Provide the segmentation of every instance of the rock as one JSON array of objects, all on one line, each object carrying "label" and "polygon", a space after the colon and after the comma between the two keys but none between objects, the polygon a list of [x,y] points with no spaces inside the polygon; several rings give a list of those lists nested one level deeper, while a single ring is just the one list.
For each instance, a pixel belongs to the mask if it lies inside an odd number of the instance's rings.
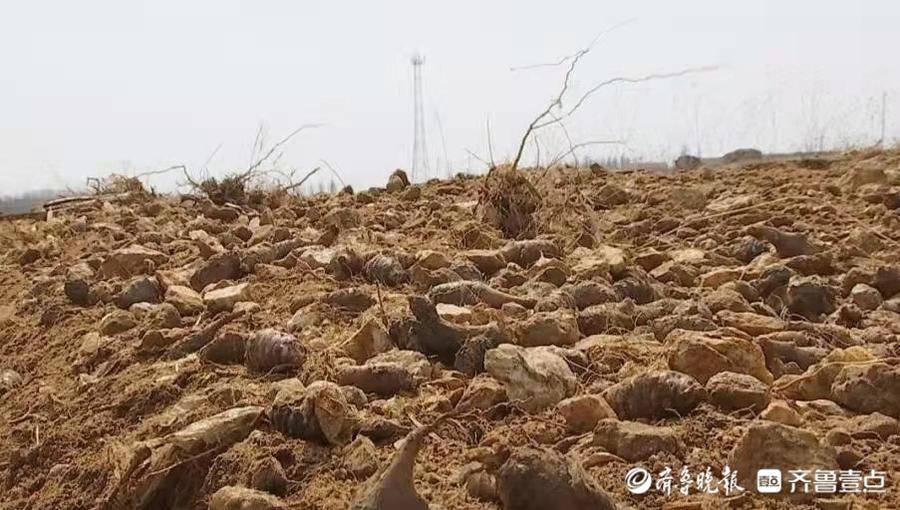
[{"label": "rock", "polygon": [[506,317],[513,319],[526,319],[528,316],[528,309],[517,303],[509,302],[505,303],[501,306],[501,310]]},{"label": "rock", "polygon": [[527,347],[546,345],[568,346],[573,345],[577,342],[580,336],[576,315],[568,310],[558,310],[550,312],[536,312],[527,319],[516,326],[516,334],[517,344]]},{"label": "rock", "polygon": [[793,427],[800,427],[803,423],[803,418],[799,413],[790,407],[783,401],[772,401],[760,414],[761,419],[770,421]]},{"label": "rock", "polygon": [[809,241],[805,234],[784,232],[778,229],[764,225],[753,225],[746,230],[749,234],[759,239],[769,242],[774,246],[779,257],[788,258],[803,255],[813,255],[820,252],[823,249]]},{"label": "rock", "polygon": [[691,412],[698,404],[706,399],[706,391],[693,377],[677,372],[665,370],[647,372],[631,377],[606,389],[604,396],[620,418],[624,419],[653,418],[651,419],[685,415]]},{"label": "rock", "polygon": [[547,448],[515,447],[497,473],[497,490],[504,509],[513,510],[615,510],[617,507],[613,499],[600,488],[592,477],[576,462],[568,460],[558,452]]},{"label": "rock", "polygon": [[674,165],[677,170],[688,171],[696,169],[700,167],[703,161],[698,157],[690,155],[684,154],[675,159]]},{"label": "rock", "polygon": [[252,300],[249,282],[212,290],[206,292],[203,296],[203,300],[208,310],[213,313],[232,311],[237,303]]},{"label": "rock", "polygon": [[752,195],[744,194],[745,195],[723,196],[714,200],[707,205],[706,210],[713,213],[721,213],[754,205],[757,201],[757,197]]},{"label": "rock", "polygon": [[168,257],[163,253],[138,245],[134,245],[113,251],[103,262],[100,267],[99,272],[104,277],[112,277],[129,278],[136,275],[147,274],[152,274],[156,268],[166,262]]},{"label": "rock", "polygon": [[724,310],[717,313],[717,318],[726,326],[734,328],[753,336],[764,335],[781,331],[787,328],[784,321],[776,317],[765,316],[750,312],[733,312],[728,310]]},{"label": "rock", "polygon": [[344,468],[348,470],[356,479],[363,479],[367,478],[375,473],[378,467],[378,452],[373,442],[368,438],[362,435],[358,435],[352,442],[345,447],[345,451],[342,462]]},{"label": "rock", "polygon": [[622,249],[606,245],[602,245],[592,250],[582,247],[576,248],[569,256],[575,260],[571,267],[572,272],[582,278],[589,278],[595,276],[601,276],[606,273],[616,276],[623,274],[626,268],[625,252]]},{"label": "rock", "polygon": [[896,296],[883,302],[883,310],[890,311],[896,313],[900,313],[900,296]]},{"label": "rock", "polygon": [[705,295],[702,299],[702,303],[707,306],[712,313],[717,313],[723,310],[728,310],[734,312],[752,312],[753,309],[743,295],[732,289],[721,287],[712,292]]},{"label": "rock", "polygon": [[97,302],[100,298],[92,291],[91,284],[85,279],[68,279],[64,285],[64,292],[68,299],[74,304],[82,306],[91,306]]},{"label": "rock", "polygon": [[[470,322],[473,317],[473,313],[469,308],[443,303],[436,304],[436,310],[439,316],[443,319],[453,323],[464,324]],[[508,303],[505,305],[517,306],[521,306],[513,303]]]},{"label": "rock", "polygon": [[500,250],[486,250],[480,249],[478,250],[471,250],[463,252],[462,255],[470,262],[484,275],[488,277],[494,274],[498,271],[506,267],[507,263]]},{"label": "rock", "polygon": [[852,426],[853,434],[864,438],[873,435],[886,442],[890,436],[900,434],[900,422],[896,419],[877,412],[871,414],[858,416],[852,420]]},{"label": "rock", "polygon": [[416,457],[423,444],[425,438],[432,429],[433,425],[425,425],[417,428],[408,434],[388,465],[381,469],[367,481],[364,487],[358,491],[350,508],[354,510],[428,510],[428,505],[425,501],[416,491],[413,479]]},{"label": "rock", "polygon": [[722,158],[722,162],[725,164],[729,164],[760,160],[764,156],[760,150],[752,148],[740,148],[727,153]]},{"label": "rock", "polygon": [[852,192],[863,186],[870,184],[883,184],[887,182],[887,176],[882,168],[874,166],[865,166],[861,165],[853,168],[843,176],[842,183],[847,186]]},{"label": "rock", "polygon": [[342,344],[343,351],[358,363],[364,363],[371,358],[379,354],[384,353],[394,348],[393,342],[384,328],[376,318],[369,318],[364,323],[351,337]]},{"label": "rock", "polygon": [[432,250],[421,250],[416,255],[416,264],[425,269],[432,270],[436,270],[444,268],[449,268],[451,264],[450,258],[445,253]]},{"label": "rock", "polygon": [[126,311],[120,310],[116,310],[104,316],[99,323],[98,330],[101,334],[111,336],[119,334],[134,328],[137,324],[137,322],[132,314]]},{"label": "rock", "polygon": [[671,259],[669,255],[651,248],[640,252],[635,256],[634,261],[635,263],[646,271],[651,271]]},{"label": "rock", "polygon": [[[568,313],[577,309],[572,295],[565,291],[557,289],[549,291],[538,300],[534,308],[534,312],[553,312],[559,310],[564,310]],[[537,282],[532,282],[532,284],[539,288],[547,288],[545,287],[536,285]]]},{"label": "rock", "polygon": [[576,378],[563,357],[556,354],[548,347],[539,347],[525,348],[508,344],[504,344],[488,351],[485,356],[485,369],[492,376],[504,384],[509,399],[514,402],[519,401],[523,408],[530,412],[538,412],[556,404],[563,399],[574,394],[576,387]]},{"label": "rock", "polygon": [[38,260],[42,257],[41,251],[33,247],[29,247],[22,251],[19,256],[18,261],[19,265],[24,266],[30,265]]},{"label": "rock", "polygon": [[563,256],[559,246],[551,240],[547,239],[526,239],[524,240],[511,240],[500,249],[504,259],[508,262],[514,263],[521,267],[525,268],[529,267],[541,258],[557,259]]},{"label": "rock", "polygon": [[812,400],[832,398],[833,384],[836,378],[845,366],[852,366],[851,362],[870,362],[875,359],[871,352],[862,347],[855,346],[845,349],[834,349],[815,364],[808,367],[806,373],[801,376],[785,375],[780,378],[778,386],[779,392],[786,398],[798,400]]},{"label": "rock", "polygon": [[353,313],[362,313],[376,303],[370,295],[360,288],[342,288],[331,292],[325,296],[324,302],[339,309]]},{"label": "rock", "polygon": [[[220,364],[236,364],[245,362],[248,340],[247,336],[236,332],[228,331],[218,335],[200,351],[200,357],[205,360]],[[161,346],[171,345],[174,341],[168,340],[155,342]],[[149,333],[144,338],[145,342],[148,339]]]},{"label": "rock", "polygon": [[410,186],[410,182],[405,172],[400,169],[396,169],[390,176],[385,189],[389,192],[395,192],[400,191]]},{"label": "rock", "polygon": [[668,357],[668,364],[671,369],[691,375],[703,385],[715,374],[726,371],[749,374],[769,385],[774,379],[767,369],[763,352],[759,345],[751,341],[733,337],[717,338],[702,333],[683,330],[675,330],[666,337],[666,342],[671,346]]},{"label": "rock", "polygon": [[226,251],[219,240],[204,230],[191,230],[188,235],[198,248],[201,257],[207,258],[218,253],[222,253]]},{"label": "rock", "polygon": [[702,191],[696,188],[684,187],[672,187],[669,192],[669,199],[676,204],[683,208],[690,210],[702,210],[706,205],[707,201],[706,197]]},{"label": "rock", "polygon": [[[115,455],[121,469],[128,467],[139,469],[144,475],[129,485],[112,506],[116,508],[159,508],[160,504],[188,491],[196,490],[195,480],[189,475],[191,468],[187,464],[201,455],[206,455],[209,451],[220,448],[226,450],[232,445],[245,439],[257,424],[263,411],[261,406],[244,406],[230,409],[192,423],[182,429],[159,438],[138,443],[130,450],[118,451],[113,447],[110,453]],[[241,501],[240,498],[232,499],[221,497],[221,504],[229,504],[233,501]],[[217,506],[214,508],[257,508],[252,506]],[[261,492],[264,497],[272,497]]]},{"label": "rock", "polygon": [[720,268],[708,272],[700,276],[700,286],[716,289],[727,283],[738,280],[742,277],[743,270],[739,268]]},{"label": "rock", "polygon": [[740,485],[751,492],[756,485],[757,470],[776,467],[784,472],[797,469],[808,470],[822,469],[827,470],[835,470],[839,469],[834,448],[821,444],[812,432],[774,422],[762,420],[751,423],[729,455],[728,464],[737,473]]},{"label": "rock", "polygon": [[626,300],[627,307],[616,304],[609,303],[591,306],[583,310],[578,314],[577,325],[581,333],[587,336],[625,330],[630,331],[636,326],[631,314],[634,310],[633,303]]},{"label": "rock", "polygon": [[868,311],[876,309],[882,304],[883,300],[882,296],[878,290],[870,286],[863,283],[860,283],[853,286],[850,296],[854,304],[855,304],[862,310]]},{"label": "rock", "polygon": [[523,298],[494,289],[484,283],[477,281],[464,280],[445,283],[432,287],[428,293],[428,298],[435,304],[445,303],[461,306],[474,305],[478,303],[484,303],[493,308],[500,308],[505,304],[511,302],[519,304],[529,309],[535,306],[536,300],[529,298]]},{"label": "rock", "polygon": [[647,274],[636,271],[629,271],[627,275],[615,282],[613,286],[620,300],[630,299],[639,305],[649,303],[662,297],[661,293],[655,287],[655,281]]},{"label": "rock", "polygon": [[758,279],[754,280],[751,284],[757,292],[759,296],[766,297],[774,291],[788,284],[793,273],[790,269],[782,265],[775,265],[766,268]]},{"label": "rock", "polygon": [[225,486],[218,490],[210,497],[209,504],[209,510],[279,510],[289,508],[280,499],[268,493],[243,487],[231,486]]},{"label": "rock", "polygon": [[175,306],[179,313],[184,317],[196,315],[204,311],[205,307],[202,296],[197,292],[189,287],[178,285],[172,285],[167,288],[164,297],[164,301]]},{"label": "rock", "polygon": [[306,248],[300,255],[299,258],[300,265],[306,265],[311,269],[330,268],[339,251],[335,248],[330,248],[322,246],[314,246]]},{"label": "rock", "polygon": [[66,281],[64,285],[64,292],[69,300],[74,304],[82,306],[90,306],[96,303],[99,299],[97,293],[92,291],[91,282],[94,277],[94,272],[89,264],[82,262],[69,267],[66,271]]},{"label": "rock", "polygon": [[616,419],[617,417],[615,412],[602,396],[587,394],[568,398],[559,402],[556,407],[559,412],[563,417],[569,430],[576,433],[583,433],[593,430],[599,420],[609,418]]},{"label": "rock", "polygon": [[201,265],[190,277],[190,286],[195,290],[199,292],[210,285],[225,280],[235,280],[239,278],[243,275],[241,268],[241,260],[237,253],[223,253],[212,256]]},{"label": "rock", "polygon": [[469,474],[465,479],[466,492],[469,496],[480,501],[491,502],[495,502],[499,501],[499,494],[498,494],[496,477],[483,471],[480,471]]},{"label": "rock", "polygon": [[835,309],[837,290],[824,284],[820,277],[808,277],[792,278],[787,289],[787,307],[792,312],[813,321],[818,321],[821,315],[832,313]]},{"label": "rock", "polygon": [[137,303],[158,303],[160,300],[161,289],[155,278],[144,276],[130,281],[122,292],[116,297],[116,305],[123,309],[127,309]]},{"label": "rock", "polygon": [[279,392],[269,411],[269,419],[275,429],[288,436],[314,441],[320,441],[340,445],[348,443],[358,426],[356,413],[352,405],[348,402],[344,393],[337,384],[326,381],[315,381],[303,390],[290,388]]},{"label": "rock", "polygon": [[299,343],[293,335],[273,329],[264,329],[254,334],[247,343],[245,358],[246,366],[252,370],[265,373],[278,369],[284,370],[289,369],[293,370],[303,366],[307,358],[307,348]]},{"label": "rock", "polygon": [[394,350],[376,356],[368,360],[365,364],[357,366],[344,366],[339,369],[337,380],[339,384],[354,386],[368,393],[375,393],[384,397],[390,397],[402,391],[413,391],[423,382],[431,377],[432,368],[426,357],[421,352],[402,350]]},{"label": "rock", "polygon": [[473,378],[466,388],[456,407],[461,410],[486,410],[507,400],[506,388],[498,380],[483,374]]},{"label": "rock", "polygon": [[499,339],[493,334],[483,334],[468,339],[461,345],[454,358],[453,368],[470,377],[480,373],[484,372],[484,359],[487,352],[498,345]]},{"label": "rock", "polygon": [[617,185],[612,183],[605,183],[596,193],[596,199],[600,204],[606,208],[610,208],[628,203],[631,199],[631,195],[628,191]]},{"label": "rock", "polygon": [[884,299],[888,300],[900,293],[900,265],[893,267],[881,267],[877,270],[873,280],[873,286],[880,291]]},{"label": "rock", "polygon": [[847,365],[843,367],[834,379],[831,389],[833,400],[845,407],[860,413],[872,413],[877,412],[893,417],[900,416],[900,366],[883,363],[870,363],[872,364]]},{"label": "rock", "polygon": [[403,267],[397,259],[387,255],[379,254],[372,257],[364,266],[364,272],[366,276],[370,281],[379,283],[389,286],[396,286],[406,282],[409,278],[409,274]]},{"label": "rock", "polygon": [[835,428],[827,432],[825,436],[825,443],[832,446],[842,446],[852,444],[853,439],[849,432],[842,428]]},{"label": "rock", "polygon": [[[162,303],[157,305],[151,305],[144,319],[144,321],[148,327],[158,329],[180,328],[182,325],[182,318],[179,312],[173,305],[166,303]],[[135,315],[132,309],[137,306],[148,303],[139,303],[131,307],[130,311]]]},{"label": "rock", "polygon": [[576,307],[581,310],[593,305],[618,301],[618,297],[613,289],[610,285],[591,280],[574,283],[574,285],[561,287],[561,290],[568,293],[573,297]]},{"label": "rock", "polygon": [[768,386],[763,383],[758,379],[750,375],[731,372],[720,372],[709,379],[706,385],[706,389],[709,394],[711,401],[719,407],[728,411],[747,409],[758,412],[764,409],[769,403],[771,397]]},{"label": "rock", "polygon": [[0,394],[4,394],[14,389],[23,383],[23,378],[19,373],[11,369],[2,369],[0,372]]},{"label": "rock", "polygon": [[600,420],[594,431],[593,444],[630,462],[644,460],[655,454],[664,452],[679,455],[684,448],[672,428],[653,426],[631,421],[621,421],[610,419]]},{"label": "rock", "polygon": [[287,493],[289,483],[283,467],[277,459],[271,456],[267,456],[254,462],[251,467],[250,484],[252,488],[272,494],[282,496]]},{"label": "rock", "polygon": [[312,328],[322,324],[323,318],[317,306],[313,305],[296,310],[288,322],[286,326],[287,331],[292,334],[298,335],[308,328]]},{"label": "rock", "polygon": [[696,275],[687,267],[675,261],[669,261],[662,264],[650,272],[650,276],[663,283],[669,283],[685,287],[694,287]]}]

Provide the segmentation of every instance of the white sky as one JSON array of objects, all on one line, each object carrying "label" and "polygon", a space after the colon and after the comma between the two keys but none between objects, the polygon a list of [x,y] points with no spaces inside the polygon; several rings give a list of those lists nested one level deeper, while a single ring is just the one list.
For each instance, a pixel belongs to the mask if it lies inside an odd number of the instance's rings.
[{"label": "white sky", "polygon": [[[86,177],[113,172],[141,172],[183,163],[196,170],[221,143],[208,169],[215,175],[246,167],[257,128],[264,124],[271,144],[301,124],[324,121],[328,126],[301,134],[288,145],[279,167],[309,170],[325,158],[356,188],[383,183],[393,168],[410,166],[413,130],[410,55],[419,50],[428,57],[424,70],[428,140],[433,169],[445,172],[444,146],[453,171],[484,169],[465,149],[487,158],[486,120],[490,119],[495,160],[511,157],[526,125],[557,92],[564,68],[510,71],[510,67],[551,61],[580,49],[604,29],[633,17],[637,21],[604,37],[577,69],[569,102],[593,84],[615,75],[633,76],[712,64],[721,66],[718,71],[671,80],[604,88],[567,125],[573,142],[621,138],[627,145],[585,148],[579,156],[627,155],[652,159],[671,159],[685,146],[710,156],[744,145],[771,151],[874,142],[880,135],[882,93],[887,92],[887,137],[900,137],[900,6],[892,1],[615,2],[579,1],[389,1],[81,0],[0,1],[0,196],[42,187],[83,186]],[[561,131],[550,129],[537,135],[545,150],[559,151],[567,147]],[[149,180],[161,189],[171,188],[176,179],[173,174]]]}]

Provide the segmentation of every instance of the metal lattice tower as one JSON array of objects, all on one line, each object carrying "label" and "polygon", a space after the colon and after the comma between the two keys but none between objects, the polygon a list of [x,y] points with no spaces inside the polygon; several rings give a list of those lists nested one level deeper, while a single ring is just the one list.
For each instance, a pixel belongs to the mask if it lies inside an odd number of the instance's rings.
[{"label": "metal lattice tower", "polygon": [[414,95],[414,131],[413,150],[411,172],[411,179],[414,183],[419,180],[428,180],[430,172],[426,139],[422,77],[422,67],[425,61],[424,56],[417,54],[411,58],[411,63],[413,67]]}]

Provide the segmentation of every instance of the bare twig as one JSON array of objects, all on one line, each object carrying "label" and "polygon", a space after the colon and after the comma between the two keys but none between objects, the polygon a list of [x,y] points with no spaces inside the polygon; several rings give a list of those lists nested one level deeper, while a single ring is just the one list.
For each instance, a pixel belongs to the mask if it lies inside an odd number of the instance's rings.
[{"label": "bare twig", "polygon": [[490,160],[490,164],[491,168],[496,167],[493,152],[492,143],[492,139],[490,123],[490,118],[489,115],[486,119],[487,145]]},{"label": "bare twig", "polygon": [[618,83],[628,83],[632,84],[661,79],[666,79],[679,77],[687,75],[713,71],[719,68],[717,66],[701,66],[668,73],[654,73],[639,77],[617,77],[609,79],[599,83],[590,89],[578,100],[574,106],[560,116],[551,120],[536,125],[534,129],[539,129],[560,122],[569,117],[594,93],[604,87]]},{"label": "bare twig", "polygon": [[550,115],[553,109],[561,105],[562,98],[568,89],[570,79],[580,59],[592,50],[592,45],[589,45],[578,52],[572,55],[570,59],[563,59],[571,61],[564,78],[563,84],[560,91],[554,100],[531,122],[521,140],[519,146],[516,156],[512,164],[511,168],[514,172],[518,167],[525,145],[529,136],[536,127],[546,116]]},{"label": "bare twig", "polygon": [[[585,146],[611,144],[621,144],[625,142],[619,140],[600,140],[596,141],[589,141],[576,144],[570,145],[570,149],[557,156],[548,164],[548,168],[553,166],[570,155],[574,155],[576,150]],[[577,155],[575,158],[575,165],[578,166]]]},{"label": "bare twig", "polygon": [[182,170],[186,170],[185,165],[175,165],[161,170],[149,171],[137,174],[132,177],[139,178],[147,176],[155,175],[159,175],[167,173],[171,171],[180,169]]},{"label": "bare twig", "polygon": [[250,165],[252,165],[258,155],[258,153],[261,149],[263,142],[265,127],[264,123],[260,122],[254,141],[254,142],[251,148],[250,159]]},{"label": "bare twig", "polygon": [[[569,88],[571,78],[580,60],[592,50],[596,42],[602,35],[632,21],[630,20],[601,33],[587,46],[573,54],[565,57],[557,62],[538,66],[557,66],[569,62],[562,85],[558,94],[542,112],[530,123],[521,140],[515,157],[511,166],[513,172],[517,169],[529,136],[536,130],[557,123],[572,115],[591,95],[603,87],[617,83],[637,83],[659,79],[672,78],[689,74],[712,70],[716,67],[708,67],[692,68],[670,73],[664,73],[650,74],[639,78],[618,77],[607,80],[596,85],[586,92],[576,103],[573,107],[559,116],[553,114],[554,109],[562,107],[562,100]],[[552,117],[552,120],[544,120],[548,117]]]},{"label": "bare twig", "polygon": [[249,166],[245,172],[241,174],[241,179],[245,180],[249,178],[257,168],[270,158],[277,150],[295,136],[304,130],[321,127],[325,125],[321,123],[314,123],[312,124],[305,124],[296,129],[273,145],[264,155]]},{"label": "bare twig", "polygon": [[223,144],[219,143],[209,156],[204,163],[203,168],[204,172],[208,172],[208,166],[212,160],[221,148]]},{"label": "bare twig", "polygon": [[511,71],[515,71],[532,69],[546,67],[556,67],[561,65],[570,60],[579,56],[579,53],[590,51],[603,36],[632,23],[636,21],[636,18],[631,18],[599,32],[587,47],[573,54],[565,56],[557,61],[548,63],[535,64],[510,68]]},{"label": "bare twig", "polygon": [[320,160],[329,170],[341,183],[344,187],[348,186],[341,176],[333,167],[327,160],[321,159]]},{"label": "bare twig", "polygon": [[282,188],[281,191],[290,191],[299,187],[303,185],[310,177],[316,173],[322,168],[316,167],[304,176],[301,180],[296,183],[291,184]]},{"label": "bare twig", "polygon": [[375,279],[377,296],[381,317],[382,323],[387,330],[390,326],[383,302],[380,283],[377,278]]},{"label": "bare twig", "polygon": [[490,162],[484,159],[470,150],[469,149],[465,149],[465,150],[468,154],[476,159],[480,162],[490,167],[492,166]]}]

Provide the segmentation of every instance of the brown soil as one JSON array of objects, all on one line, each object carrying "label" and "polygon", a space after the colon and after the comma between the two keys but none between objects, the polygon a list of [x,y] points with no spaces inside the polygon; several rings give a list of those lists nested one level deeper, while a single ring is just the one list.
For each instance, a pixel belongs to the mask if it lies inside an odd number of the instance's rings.
[{"label": "brown soil", "polygon": [[[751,225],[758,224],[805,236],[831,258],[825,270],[803,268],[821,261],[777,256],[778,239],[765,239],[762,246],[775,264],[793,261],[798,273],[817,274],[839,289],[851,270],[900,265],[899,153],[875,151],[833,155],[823,162],[764,161],[667,175],[566,168],[428,182],[418,195],[405,191],[331,195],[303,199],[272,195],[260,204],[244,205],[235,219],[208,202],[132,193],[65,205],[47,221],[0,221],[0,369],[14,369],[24,380],[0,395],[0,509],[76,509],[115,508],[113,495],[129,484],[122,474],[122,453],[138,442],[163,437],[199,420],[241,405],[270,407],[276,382],[297,376],[305,385],[319,379],[334,380],[342,355],[339,346],[370,318],[390,324],[410,316],[407,296],[426,295],[429,287],[417,281],[377,283],[361,270],[347,278],[334,268],[261,262],[233,283],[249,282],[257,309],[240,314],[215,335],[251,335],[268,327],[284,330],[296,309],[315,311],[319,317],[295,333],[305,346],[303,365],[264,372],[194,357],[175,359],[164,351],[141,350],[142,337],[152,327],[146,320],[116,335],[86,361],[83,341],[117,305],[107,298],[87,307],[73,304],[63,291],[68,269],[83,261],[98,268],[112,251],[137,244],[163,253],[166,259],[148,274],[157,276],[207,258],[189,233],[200,229],[219,239],[241,224],[262,237],[227,245],[244,257],[258,239],[274,245],[283,240],[324,236],[334,248],[349,247],[362,256],[377,251],[393,256],[408,270],[421,250],[436,250],[456,262],[467,249],[501,249],[510,239],[539,238],[556,242],[568,267],[579,262],[569,257],[578,247],[617,246],[625,251],[628,271],[636,269],[635,256],[650,248],[665,252],[694,247],[715,258],[681,264],[695,279],[685,283],[675,271],[648,277],[665,297],[698,303],[714,289],[701,286],[700,276],[719,266],[753,272],[752,260],[739,260]],[[347,509],[365,480],[347,471],[342,446],[289,437],[275,430],[264,416],[248,439],[192,457],[171,468],[190,482],[179,486],[184,507],[206,509],[210,495],[224,485],[248,485],[254,463],[271,456],[282,465],[289,484],[281,498],[290,508]],[[426,439],[413,472],[417,493],[435,509],[501,508],[501,503],[472,499],[458,476],[464,465],[477,460],[489,466],[493,455],[512,446],[559,447],[571,435],[555,408],[532,416],[512,405],[449,418]],[[727,412],[706,401],[687,415],[648,422],[676,429],[685,445],[683,455],[660,454],[642,462],[610,462],[590,467],[587,472],[621,505],[652,509],[676,502],[696,502],[688,508],[815,508],[815,502],[801,503],[760,496],[633,496],[625,490],[624,473],[638,464],[658,473],[664,466],[722,469],[744,426],[759,418],[754,412]],[[415,389],[387,399],[370,393],[364,413],[389,419],[401,427],[376,443],[378,466],[389,463],[403,434],[450,411],[470,378],[454,372],[451,363],[429,358],[439,373]],[[622,341],[588,354],[590,365],[578,374],[578,393],[595,392],[646,370],[667,367],[666,342],[631,342],[654,332],[647,326],[608,329]],[[855,436],[849,447],[861,457],[860,468],[888,471],[887,493],[839,498],[856,501],[854,508],[900,508],[900,434],[888,438]],[[900,357],[900,314],[882,307],[852,321],[839,311],[823,314],[822,323],[836,324],[880,359]],[[331,291],[359,288],[376,303],[360,311],[328,304]],[[469,305],[471,325],[498,322],[513,331],[520,320],[482,304]],[[521,267],[526,283],[501,290],[540,301],[552,284],[535,285],[536,272]],[[803,426],[821,438],[837,424],[835,417],[808,415]],[[90,283],[114,297],[129,279],[98,274]],[[216,319],[212,313],[183,317],[180,327],[196,332]],[[884,169],[884,182],[853,182],[858,168]],[[846,341],[809,332],[827,350],[846,347]],[[680,190],[700,192],[699,205],[679,197]],[[619,277],[601,273],[590,278],[611,286]],[[809,319],[784,313],[785,324]],[[838,290],[836,307],[852,302]],[[570,271],[566,283],[578,283],[582,278]],[[188,396],[201,396],[194,405],[183,404]]]}]

